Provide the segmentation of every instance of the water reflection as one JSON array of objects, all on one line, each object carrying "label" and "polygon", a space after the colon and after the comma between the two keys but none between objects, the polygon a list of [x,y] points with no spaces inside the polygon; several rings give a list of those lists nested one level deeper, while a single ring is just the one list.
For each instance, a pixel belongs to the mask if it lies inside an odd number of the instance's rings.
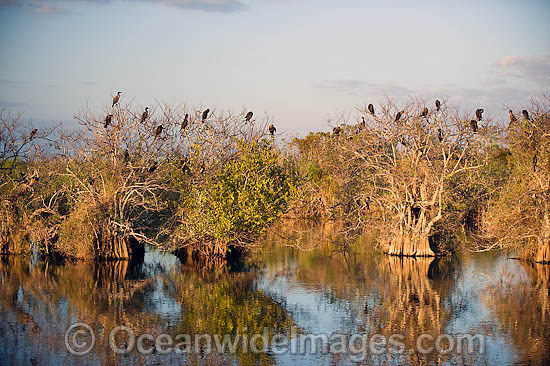
[{"label": "water reflection", "polygon": [[[151,364],[185,362],[189,364],[253,364],[346,365],[358,361],[348,354],[277,354],[271,349],[260,355],[246,353],[240,348],[233,354],[182,353],[115,356],[108,347],[108,332],[117,325],[124,324],[131,327],[135,333],[167,334],[256,334],[268,328],[271,333],[289,334],[291,327],[304,334],[350,335],[355,333],[391,335],[402,334],[406,353],[401,355],[387,351],[379,355],[367,354],[363,364],[520,364],[543,364],[549,362],[550,334],[550,266],[529,265],[497,255],[465,255],[455,259],[399,258],[374,255],[353,255],[326,245],[316,250],[307,252],[275,245],[230,270],[217,264],[208,266],[188,259],[183,262],[171,255],[148,251],[141,262],[124,262],[55,264],[34,259],[4,258],[0,263],[0,364]],[[415,347],[417,336],[424,334],[480,333],[486,336],[485,354],[421,354]],[[97,344],[89,355],[78,358],[66,352],[63,335],[68,326],[76,321],[88,323],[97,333]],[[298,342],[299,337],[292,336],[291,342]]]}]

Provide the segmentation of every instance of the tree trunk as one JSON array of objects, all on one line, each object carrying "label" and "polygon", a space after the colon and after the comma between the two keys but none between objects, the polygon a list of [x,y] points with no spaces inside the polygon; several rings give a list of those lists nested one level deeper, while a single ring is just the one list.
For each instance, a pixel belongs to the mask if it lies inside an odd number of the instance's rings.
[{"label": "tree trunk", "polygon": [[543,226],[541,234],[542,241],[542,245],[538,248],[537,253],[535,258],[535,262],[544,263],[550,263],[550,215],[546,214],[543,221]]},{"label": "tree trunk", "polygon": [[399,233],[401,234],[394,235],[389,242],[389,246],[385,253],[390,255],[401,256],[424,257],[431,257],[436,255],[430,247],[429,236],[424,234],[406,233]]},{"label": "tree trunk", "polygon": [[130,259],[132,252],[132,247],[135,247],[134,251],[140,252],[137,247],[140,245],[136,240],[132,241],[129,236],[113,227],[106,221],[100,231],[100,237],[96,241],[94,246],[96,249],[96,258],[112,260],[115,259]]}]

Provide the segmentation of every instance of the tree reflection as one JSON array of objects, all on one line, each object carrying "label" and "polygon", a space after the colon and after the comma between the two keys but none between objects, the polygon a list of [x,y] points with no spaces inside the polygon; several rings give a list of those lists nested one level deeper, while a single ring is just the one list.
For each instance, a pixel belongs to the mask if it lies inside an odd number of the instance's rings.
[{"label": "tree reflection", "polygon": [[[127,325],[138,336],[145,333],[156,335],[167,332],[172,335],[206,333],[211,334],[262,333],[265,326],[272,332],[285,332],[293,323],[281,305],[255,287],[256,272],[206,271],[202,273],[188,263],[182,266],[175,260],[170,267],[161,262],[153,263],[134,263],[125,261],[68,263],[61,265],[40,261],[32,266],[27,259],[9,257],[0,263],[0,298],[1,314],[0,336],[3,342],[2,360],[13,364],[37,362],[41,364],[123,364],[130,361],[137,364],[185,362],[189,364],[222,364],[235,357],[242,364],[273,364],[273,360],[269,354],[244,354],[240,349],[235,356],[212,354],[160,354],[141,355],[135,352],[125,356],[117,356],[109,349],[109,333],[117,325]],[[84,357],[71,357],[65,349],[64,334],[69,325],[76,322],[88,323],[96,333],[96,345],[91,354]],[[117,337],[117,342],[124,342],[128,337]],[[14,337],[8,334],[14,330]],[[25,346],[21,350],[21,340]]]},{"label": "tree reflection", "polygon": [[527,274],[527,278],[518,278],[506,269],[502,274],[501,280],[488,287],[483,298],[487,306],[498,320],[499,329],[510,338],[519,351],[522,363],[527,364],[550,364],[550,329],[548,325],[550,321],[550,266],[539,264],[531,264],[521,261],[520,265]]}]

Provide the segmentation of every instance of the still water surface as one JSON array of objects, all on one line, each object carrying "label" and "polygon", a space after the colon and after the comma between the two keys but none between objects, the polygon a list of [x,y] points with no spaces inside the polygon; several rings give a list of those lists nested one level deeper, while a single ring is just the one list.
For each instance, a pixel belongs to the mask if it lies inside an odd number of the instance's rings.
[{"label": "still water surface", "polygon": [[[35,259],[8,258],[0,262],[0,365],[73,365],[114,364],[147,365],[170,364],[293,365],[401,364],[484,365],[531,365],[548,364],[550,359],[550,266],[532,266],[500,255],[484,254],[466,254],[452,260],[393,258],[376,255],[346,255],[332,252],[326,248],[306,252],[275,245],[229,271],[216,271],[189,263],[183,264],[173,255],[148,251],[143,261],[129,262],[55,264]],[[247,337],[267,331],[269,338],[276,333],[297,348],[304,334],[332,336],[330,346],[334,352],[312,351],[309,345],[301,355],[266,345],[266,352],[255,354],[239,348],[235,353],[208,353],[205,346],[196,352],[141,354],[135,351],[125,355],[115,355],[109,347],[109,334],[114,327],[123,324],[130,327],[135,334],[170,335],[203,333]],[[484,353],[457,353],[455,344],[451,352],[422,354],[414,345],[421,334],[437,336],[443,333],[455,338],[457,334],[481,334],[485,342]],[[71,355],[66,349],[64,332],[74,322],[88,323],[95,334],[96,342],[90,353],[84,356]],[[405,353],[380,346],[372,353],[368,343],[374,334],[389,338],[393,334],[400,334]],[[352,353],[342,351],[343,339],[348,340],[357,333]],[[120,334],[115,338],[121,348],[128,344],[129,338]],[[444,351],[449,345],[447,338],[441,338]],[[154,345],[146,341],[145,349],[154,349]],[[422,345],[430,348],[429,340]]]}]

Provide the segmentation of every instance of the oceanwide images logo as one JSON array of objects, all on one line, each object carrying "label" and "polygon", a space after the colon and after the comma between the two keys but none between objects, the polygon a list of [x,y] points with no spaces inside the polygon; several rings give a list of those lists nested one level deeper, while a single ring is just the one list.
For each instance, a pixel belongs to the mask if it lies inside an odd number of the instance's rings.
[{"label": "oceanwide images logo", "polygon": [[[324,334],[298,334],[297,327],[291,327],[289,335],[274,333],[267,328],[260,334],[248,334],[246,328],[234,334],[183,334],[173,335],[165,333],[159,334],[144,333],[138,335],[128,326],[118,325],[109,332],[108,345],[111,351],[116,354],[125,355],[135,352],[142,354],[194,353],[257,354],[268,352],[272,354],[293,354],[297,355],[318,354],[347,354],[353,361],[364,360],[369,354],[378,355],[389,353],[400,355],[417,353],[427,355],[435,352],[441,354],[483,354],[485,350],[485,337],[481,334],[442,334],[438,335],[421,334],[412,343],[412,347],[407,347],[405,336],[401,334],[389,335],[360,333],[348,334],[334,333],[330,335]],[[65,344],[68,352],[76,356],[82,356],[91,352],[96,343],[95,333],[89,325],[84,323],[73,323],[65,333]]]}]

